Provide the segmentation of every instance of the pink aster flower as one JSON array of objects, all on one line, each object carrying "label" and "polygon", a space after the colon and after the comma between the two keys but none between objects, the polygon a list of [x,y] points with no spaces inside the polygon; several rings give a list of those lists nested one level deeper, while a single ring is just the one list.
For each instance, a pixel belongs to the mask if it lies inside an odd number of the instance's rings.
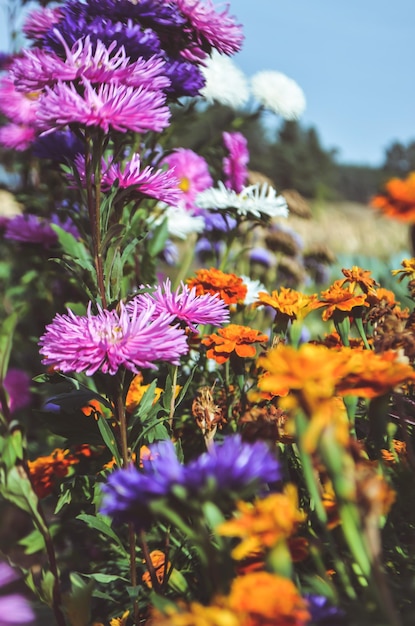
[{"label": "pink aster flower", "polygon": [[213,181],[208,169],[208,165],[204,158],[197,154],[191,149],[179,148],[163,159],[162,163],[166,163],[173,171],[176,178],[179,179],[179,187],[183,193],[183,204],[186,209],[191,210],[195,209],[195,199],[199,192],[203,191],[213,185]]},{"label": "pink aster flower", "polygon": [[246,185],[248,178],[248,171],[247,166],[249,159],[249,153],[246,138],[239,132],[223,132],[223,140],[225,145],[229,152],[229,155],[223,159],[223,170],[226,176],[224,181],[227,188],[232,189],[239,194]]},{"label": "pink aster flower", "polygon": [[218,51],[228,55],[232,55],[241,49],[244,38],[241,25],[235,22],[235,18],[229,15],[229,5],[225,5],[224,9],[217,12],[211,0],[206,0],[202,2],[199,0],[176,0],[176,3],[181,12],[186,16],[195,32],[196,38],[202,46],[205,41]]},{"label": "pink aster flower", "polygon": [[32,11],[27,17],[23,26],[23,31],[26,36],[33,39],[42,39],[45,33],[55,24],[60,20],[61,14],[61,9],[58,7],[52,9],[50,8],[45,7]]},{"label": "pink aster flower", "polygon": [[16,124],[21,124],[34,125],[36,118],[36,114],[38,106],[38,98],[40,94],[36,93],[30,93],[26,94],[17,90],[11,77],[5,76],[0,83],[0,112]]},{"label": "pink aster flower", "polygon": [[108,48],[99,40],[95,43],[91,43],[90,36],[83,37],[75,42],[70,49],[67,44],[56,28],[55,33],[61,42],[66,54],[65,61],[55,54],[36,48],[23,50],[22,55],[15,60],[10,70],[10,74],[20,89],[29,90],[36,90],[41,89],[47,85],[52,86],[59,81],[72,81],[84,77],[92,83],[107,83],[122,84],[134,87],[145,87],[154,91],[162,90],[170,86],[170,79],[163,74],[165,63],[163,59],[153,57],[147,60],[140,58],[134,62],[130,62],[123,46],[117,48],[117,41],[112,42]]},{"label": "pink aster flower", "polygon": [[137,295],[130,304],[127,305],[127,309],[134,307],[137,303],[139,310],[142,306],[147,308],[152,302],[156,305],[154,315],[157,316],[167,313],[172,314],[175,318],[189,327],[192,332],[197,332],[195,325],[202,324],[211,324],[215,326],[221,326],[229,321],[229,308],[218,295],[205,294],[200,296],[196,295],[196,288],[190,288],[182,282],[180,287],[174,292],[172,292],[170,279],[166,279],[162,286],[158,286],[154,292],[141,294]]},{"label": "pink aster flower", "polygon": [[19,151],[24,151],[32,144],[35,138],[35,130],[33,127],[23,124],[18,124],[10,123],[0,128],[0,144],[6,147]]},{"label": "pink aster flower", "polygon": [[23,625],[34,623],[35,617],[34,613],[28,600],[22,594],[11,591],[8,591],[7,587],[19,579],[20,577],[14,569],[6,562],[0,562],[0,587],[1,591],[0,604],[0,626],[25,626]]},{"label": "pink aster flower", "polygon": [[108,311],[98,308],[98,314],[92,315],[90,302],[86,316],[78,316],[68,309],[68,314],[57,314],[51,324],[46,327],[46,333],[39,339],[40,353],[44,356],[43,363],[48,366],[54,366],[63,372],[84,372],[89,376],[99,370],[114,376],[122,366],[136,373],[142,368],[156,369],[155,361],[162,360],[178,365],[180,356],[189,351],[184,331],[176,326],[171,326],[174,316],[167,313],[154,318],[155,304],[140,308],[136,304],[128,309],[121,302],[117,310]]},{"label": "pink aster flower", "polygon": [[84,92],[82,96],[73,83],[69,85],[59,81],[53,88],[46,86],[44,94],[40,98],[37,116],[37,122],[40,129],[46,132],[71,124],[77,123],[83,126],[98,126],[108,133],[110,129],[122,132],[133,131],[139,133],[150,131],[160,132],[168,126],[170,116],[170,112],[165,103],[165,95],[161,92],[152,91],[143,87],[136,88],[129,86],[110,84],[104,84],[94,88],[88,79],[82,78]]}]

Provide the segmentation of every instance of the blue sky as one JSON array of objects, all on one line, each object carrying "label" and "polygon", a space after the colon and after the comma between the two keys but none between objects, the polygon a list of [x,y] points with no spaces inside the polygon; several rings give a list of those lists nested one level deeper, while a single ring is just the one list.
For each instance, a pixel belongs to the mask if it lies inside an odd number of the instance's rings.
[{"label": "blue sky", "polygon": [[[270,69],[280,71],[295,79],[304,90],[307,100],[307,108],[302,121],[306,126],[316,126],[325,148],[339,148],[338,159],[343,162],[378,165],[383,159],[385,148],[395,139],[405,143],[415,138],[415,74],[413,66],[415,27],[415,0],[409,0],[240,0],[229,0],[231,11],[244,26],[246,39],[242,52],[234,57],[235,62],[248,77],[261,70]],[[0,22],[0,49],[7,49],[8,39],[3,13]],[[221,5],[223,0],[215,0],[216,4]],[[2,0],[1,5],[5,5],[8,0]]]},{"label": "blue sky", "polygon": [[395,139],[405,143],[415,138],[415,74],[414,70],[415,32],[415,0],[284,0],[231,0],[231,10],[243,25],[246,38],[243,50],[233,59],[248,77],[265,68],[280,71],[297,81],[304,91],[307,99],[307,108],[301,122],[316,127],[325,148],[338,147],[339,161],[378,165],[383,159],[385,148]]}]

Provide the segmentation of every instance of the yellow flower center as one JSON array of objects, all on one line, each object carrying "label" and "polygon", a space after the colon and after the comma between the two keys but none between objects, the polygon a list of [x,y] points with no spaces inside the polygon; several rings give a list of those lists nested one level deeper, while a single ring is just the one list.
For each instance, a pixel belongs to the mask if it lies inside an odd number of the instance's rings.
[{"label": "yellow flower center", "polygon": [[180,189],[185,192],[189,191],[190,187],[190,181],[187,177],[183,177],[180,181],[179,186]]}]

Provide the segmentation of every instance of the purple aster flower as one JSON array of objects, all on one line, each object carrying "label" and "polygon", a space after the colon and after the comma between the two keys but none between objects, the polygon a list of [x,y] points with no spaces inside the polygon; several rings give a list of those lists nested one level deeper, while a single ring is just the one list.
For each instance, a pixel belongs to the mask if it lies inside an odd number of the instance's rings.
[{"label": "purple aster flower", "polygon": [[280,465],[274,454],[266,443],[262,441],[258,441],[252,444],[243,442],[240,435],[227,436],[222,444],[215,447],[187,465],[186,470],[186,486],[191,493],[196,493],[204,491],[225,495],[230,492],[244,493],[246,492],[253,493],[255,489],[280,480],[281,476]]},{"label": "purple aster flower", "polygon": [[141,471],[132,466],[126,469],[117,470],[110,475],[106,484],[102,488],[104,495],[100,513],[111,516],[116,523],[134,521],[138,530],[149,528],[153,518],[150,508],[152,502],[169,496],[174,485],[182,485],[185,477],[185,470],[183,465],[179,462],[172,442],[170,440],[151,445],[151,458],[143,461],[143,467]]},{"label": "purple aster flower", "polygon": [[0,52],[0,71],[7,70],[13,58],[12,55],[5,52]]},{"label": "purple aster flower", "polygon": [[166,62],[165,71],[171,83],[170,87],[166,89],[166,93],[172,97],[190,96],[192,97],[198,95],[206,82],[202,72],[198,66],[186,61],[167,58]]},{"label": "purple aster flower", "polygon": [[276,262],[275,254],[265,248],[255,247],[250,250],[249,254],[249,258],[251,263],[257,263],[264,266],[268,268],[274,266]]},{"label": "purple aster flower", "polygon": [[167,164],[169,168],[174,169],[174,174],[179,180],[179,187],[183,193],[183,204],[186,209],[191,210],[195,207],[194,201],[198,193],[212,186],[213,182],[212,178],[209,172],[208,165],[204,158],[197,154],[192,149],[178,148],[171,154],[165,157],[162,162]]},{"label": "purple aster flower", "polygon": [[7,373],[4,379],[4,387],[6,390],[9,397],[9,402],[8,402],[10,413],[14,413],[17,410],[24,408],[30,404],[31,400],[31,394],[29,388],[30,382],[30,378],[28,374],[22,370],[17,368],[10,368]]},{"label": "purple aster flower", "polygon": [[58,241],[57,235],[50,225],[51,223],[59,226],[72,234],[75,238],[79,238],[79,232],[69,217],[63,220],[55,214],[51,216],[50,221],[33,214],[22,214],[8,220],[5,230],[5,238],[26,243],[42,244],[46,248],[56,245]]},{"label": "purple aster flower", "polygon": [[100,15],[108,15],[120,20],[128,18],[136,19],[145,26],[153,29],[157,32],[160,29],[165,29],[170,27],[179,28],[184,25],[185,20],[176,7],[172,3],[168,3],[164,0],[144,0],[134,3],[129,0],[89,0],[87,6],[87,13],[91,16]]},{"label": "purple aster flower", "polygon": [[7,148],[13,149],[19,151],[23,151],[32,145],[35,139],[35,129],[30,125],[10,123],[0,128],[0,144]]},{"label": "purple aster flower", "polygon": [[44,136],[37,137],[34,141],[32,147],[32,152],[34,156],[44,159],[48,159],[60,163],[67,161],[74,161],[77,154],[85,152],[85,145],[76,135],[69,130],[56,131]]},{"label": "purple aster flower", "polygon": [[90,376],[100,369],[104,373],[115,375],[120,368],[124,367],[136,373],[142,368],[156,369],[155,361],[162,360],[178,365],[180,357],[188,351],[185,333],[176,326],[170,326],[175,316],[164,314],[154,319],[155,305],[140,309],[136,305],[127,309],[121,302],[118,310],[109,311],[98,308],[98,314],[92,315],[90,302],[86,316],[78,316],[68,309],[68,314],[63,315],[57,314],[51,324],[46,327],[46,332],[40,339],[40,353],[45,357],[42,362],[46,365],[52,365],[64,372],[83,372]]},{"label": "purple aster flower", "polygon": [[37,123],[41,130],[47,131],[71,124],[77,123],[83,126],[98,126],[108,133],[110,128],[122,132],[132,131],[142,133],[151,130],[159,133],[168,126],[170,115],[169,109],[165,104],[165,95],[161,92],[155,92],[141,87],[137,89],[123,85],[105,84],[94,88],[88,79],[82,78],[84,92],[82,96],[75,86],[58,82],[53,88],[45,87],[45,92],[40,99],[37,115]]},{"label": "purple aster flower", "polygon": [[[9,593],[2,590],[2,594],[0,597],[0,626],[21,626],[32,623],[36,617],[27,599],[22,595],[18,593]],[[19,579],[19,576],[7,563],[3,562],[0,565],[0,589]]]},{"label": "purple aster flower", "polygon": [[228,214],[215,212],[207,210],[204,210],[200,212],[205,221],[205,232],[211,234],[220,235],[228,232],[236,228],[237,224],[237,220]]},{"label": "purple aster flower", "polygon": [[308,603],[308,608],[311,614],[311,621],[316,624],[331,626],[336,626],[343,623],[344,613],[341,609],[331,605],[328,599],[324,596],[312,594],[304,594],[304,598]]},{"label": "purple aster flower", "polygon": [[216,259],[220,259],[226,247],[224,241],[215,241],[210,239],[212,238],[201,237],[197,242],[195,248],[195,252],[202,264],[203,264],[211,260],[212,258]]},{"label": "purple aster flower", "polygon": [[126,308],[129,309],[137,304],[139,309],[142,307],[146,308],[155,302],[154,316],[157,317],[165,313],[173,315],[175,319],[189,327],[192,332],[197,332],[196,325],[203,324],[211,324],[215,326],[221,326],[229,321],[229,310],[226,304],[217,295],[205,294],[200,296],[196,295],[196,288],[191,289],[182,282],[180,287],[173,293],[171,289],[171,281],[167,277],[162,286],[158,286],[153,292],[149,293],[138,294]]},{"label": "purple aster flower", "polygon": [[217,12],[211,0],[205,0],[203,3],[199,0],[174,0],[182,13],[186,16],[188,20],[195,39],[204,49],[208,48],[209,53],[213,47],[220,52],[231,55],[237,52],[241,49],[244,38],[241,25],[236,23],[234,18],[228,14],[229,6],[226,6],[222,11]]},{"label": "purple aster flower", "polygon": [[229,155],[223,159],[223,170],[226,176],[224,181],[227,188],[232,189],[239,194],[248,182],[248,172],[247,165],[249,161],[249,153],[246,139],[241,133],[237,132],[230,133],[228,132],[223,132],[223,140],[225,145],[229,152]]}]

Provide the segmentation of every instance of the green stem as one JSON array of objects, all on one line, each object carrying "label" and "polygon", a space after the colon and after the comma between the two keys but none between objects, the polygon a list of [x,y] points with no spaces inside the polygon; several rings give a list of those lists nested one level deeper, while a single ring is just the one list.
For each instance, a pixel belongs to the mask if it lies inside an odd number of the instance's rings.
[{"label": "green stem", "polygon": [[177,382],[178,374],[178,366],[174,366],[173,368],[172,383],[172,390],[170,402],[169,421],[170,430],[171,429],[173,429],[173,424],[175,408],[175,399]]}]

